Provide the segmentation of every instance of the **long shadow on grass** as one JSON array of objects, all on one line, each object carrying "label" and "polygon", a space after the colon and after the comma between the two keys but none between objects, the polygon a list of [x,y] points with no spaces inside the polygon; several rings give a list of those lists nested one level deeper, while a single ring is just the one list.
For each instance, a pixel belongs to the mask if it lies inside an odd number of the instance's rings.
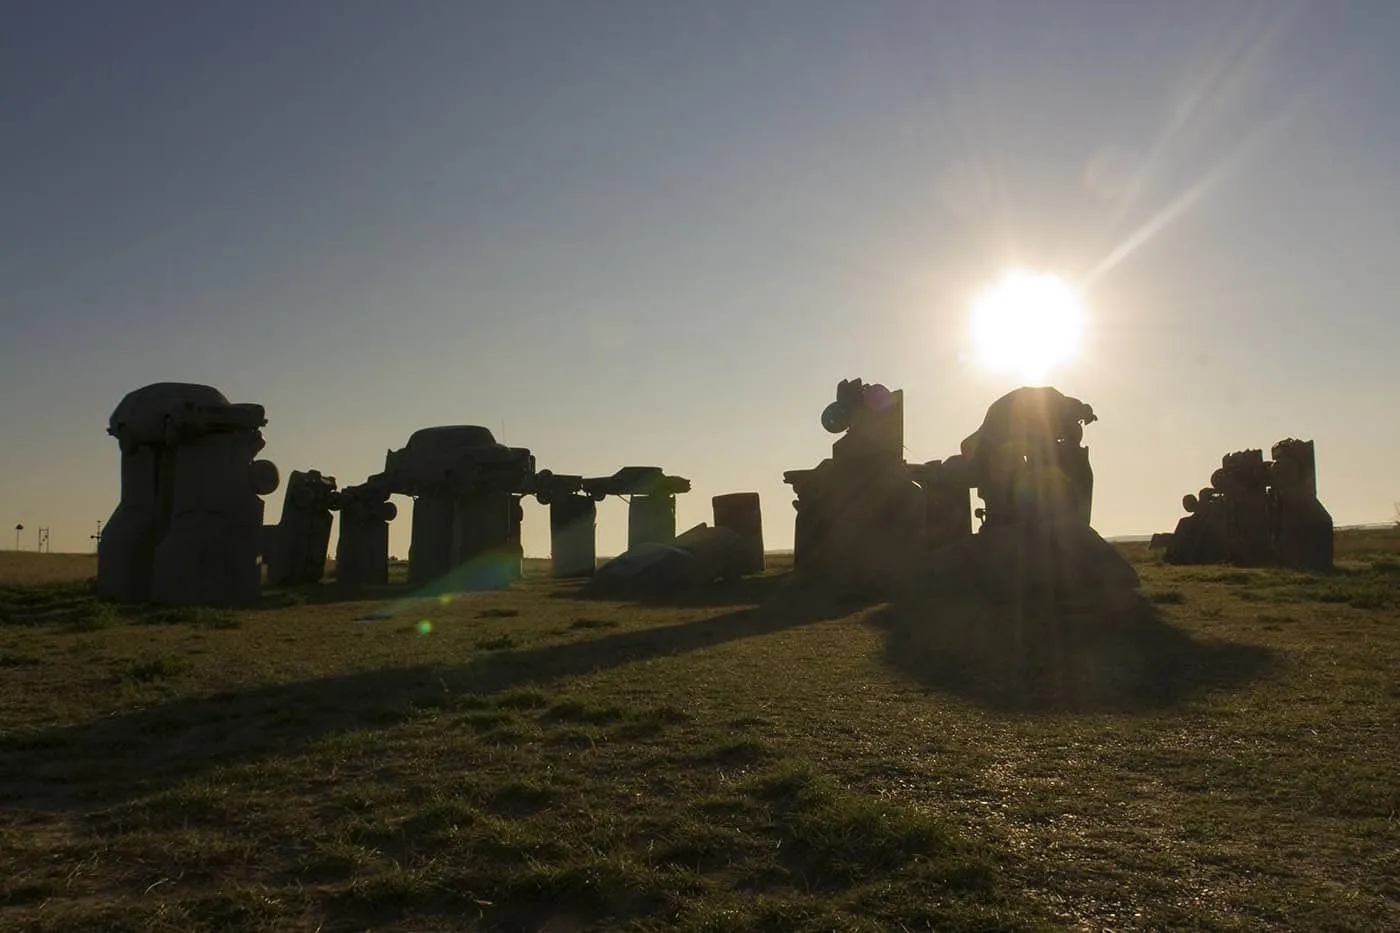
[{"label": "long shadow on grass", "polygon": [[1265,672],[1274,662],[1274,653],[1258,645],[1204,642],[1169,624],[1149,601],[1135,595],[1112,608],[1068,608],[1047,600],[1014,604],[947,598],[887,607],[871,616],[870,622],[886,630],[886,662],[922,684],[997,710],[1032,712],[1142,712],[1174,706],[1199,690],[1236,688]]},{"label": "long shadow on grass", "polygon": [[109,805],[169,787],[212,769],[294,753],[313,740],[330,733],[387,727],[403,721],[417,709],[453,706],[464,694],[481,695],[708,647],[736,639],[760,636],[848,614],[853,608],[808,590],[790,589],[761,605],[689,622],[618,633],[589,640],[491,654],[458,666],[425,666],[371,671],[171,701],[151,708],[74,725],[0,737],[0,807],[39,810],[83,809]]},{"label": "long shadow on grass", "polygon": [[816,587],[799,580],[790,569],[758,575],[671,590],[660,589],[650,592],[601,585],[595,580],[568,581],[558,584],[550,598],[584,601],[632,602],[644,605],[703,608],[762,604],[779,596],[800,590],[816,591]]}]

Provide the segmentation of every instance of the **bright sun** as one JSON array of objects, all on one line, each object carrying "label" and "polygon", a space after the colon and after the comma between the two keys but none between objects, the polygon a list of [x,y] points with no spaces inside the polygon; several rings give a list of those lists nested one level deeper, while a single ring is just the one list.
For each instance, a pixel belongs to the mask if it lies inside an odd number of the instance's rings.
[{"label": "bright sun", "polygon": [[1084,324],[1084,309],[1078,294],[1056,275],[1013,270],[977,298],[973,310],[972,333],[979,364],[992,371],[1009,373],[1027,382],[1040,382],[1056,367],[1072,358],[1077,351]]}]

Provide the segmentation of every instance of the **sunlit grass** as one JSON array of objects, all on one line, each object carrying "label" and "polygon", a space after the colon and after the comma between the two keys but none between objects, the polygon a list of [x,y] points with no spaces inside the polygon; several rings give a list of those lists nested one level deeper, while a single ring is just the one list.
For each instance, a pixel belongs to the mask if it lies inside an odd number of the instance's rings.
[{"label": "sunlit grass", "polygon": [[[391,929],[890,930],[1400,928],[1400,793],[1393,779],[1393,710],[1400,701],[1400,538],[1388,533],[1339,538],[1338,574],[1164,566],[1140,547],[1126,548],[1143,576],[1142,631],[1027,614],[1020,629],[982,608],[935,601],[897,615],[883,606],[832,605],[790,582],[783,569],[695,605],[648,606],[577,598],[577,586],[534,579],[507,591],[413,601],[411,613],[363,622],[382,602],[279,604],[233,613],[107,607],[81,581],[18,584],[0,595],[0,915],[13,928],[43,930]],[[983,681],[961,681],[912,649],[954,640]]]}]

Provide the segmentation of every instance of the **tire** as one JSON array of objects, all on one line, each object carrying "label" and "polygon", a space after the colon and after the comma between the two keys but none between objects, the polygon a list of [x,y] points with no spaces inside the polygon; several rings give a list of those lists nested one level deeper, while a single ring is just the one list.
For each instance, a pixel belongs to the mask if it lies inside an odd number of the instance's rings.
[{"label": "tire", "polygon": [[280,477],[277,467],[271,460],[255,460],[249,466],[249,482],[254,492],[261,497],[276,491],[280,483]]}]

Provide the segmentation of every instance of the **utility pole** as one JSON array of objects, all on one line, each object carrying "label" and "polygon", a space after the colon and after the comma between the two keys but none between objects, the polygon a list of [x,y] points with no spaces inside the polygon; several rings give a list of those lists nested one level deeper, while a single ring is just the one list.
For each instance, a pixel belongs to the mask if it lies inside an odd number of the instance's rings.
[{"label": "utility pole", "polygon": [[90,536],[90,540],[94,540],[94,552],[97,553],[100,548],[100,541],[102,536],[101,531],[103,522],[100,520],[96,521],[97,529],[95,534]]},{"label": "utility pole", "polygon": [[40,553],[51,553],[51,547],[49,543],[50,537],[50,529],[45,527],[40,527],[37,533],[37,551]]}]

